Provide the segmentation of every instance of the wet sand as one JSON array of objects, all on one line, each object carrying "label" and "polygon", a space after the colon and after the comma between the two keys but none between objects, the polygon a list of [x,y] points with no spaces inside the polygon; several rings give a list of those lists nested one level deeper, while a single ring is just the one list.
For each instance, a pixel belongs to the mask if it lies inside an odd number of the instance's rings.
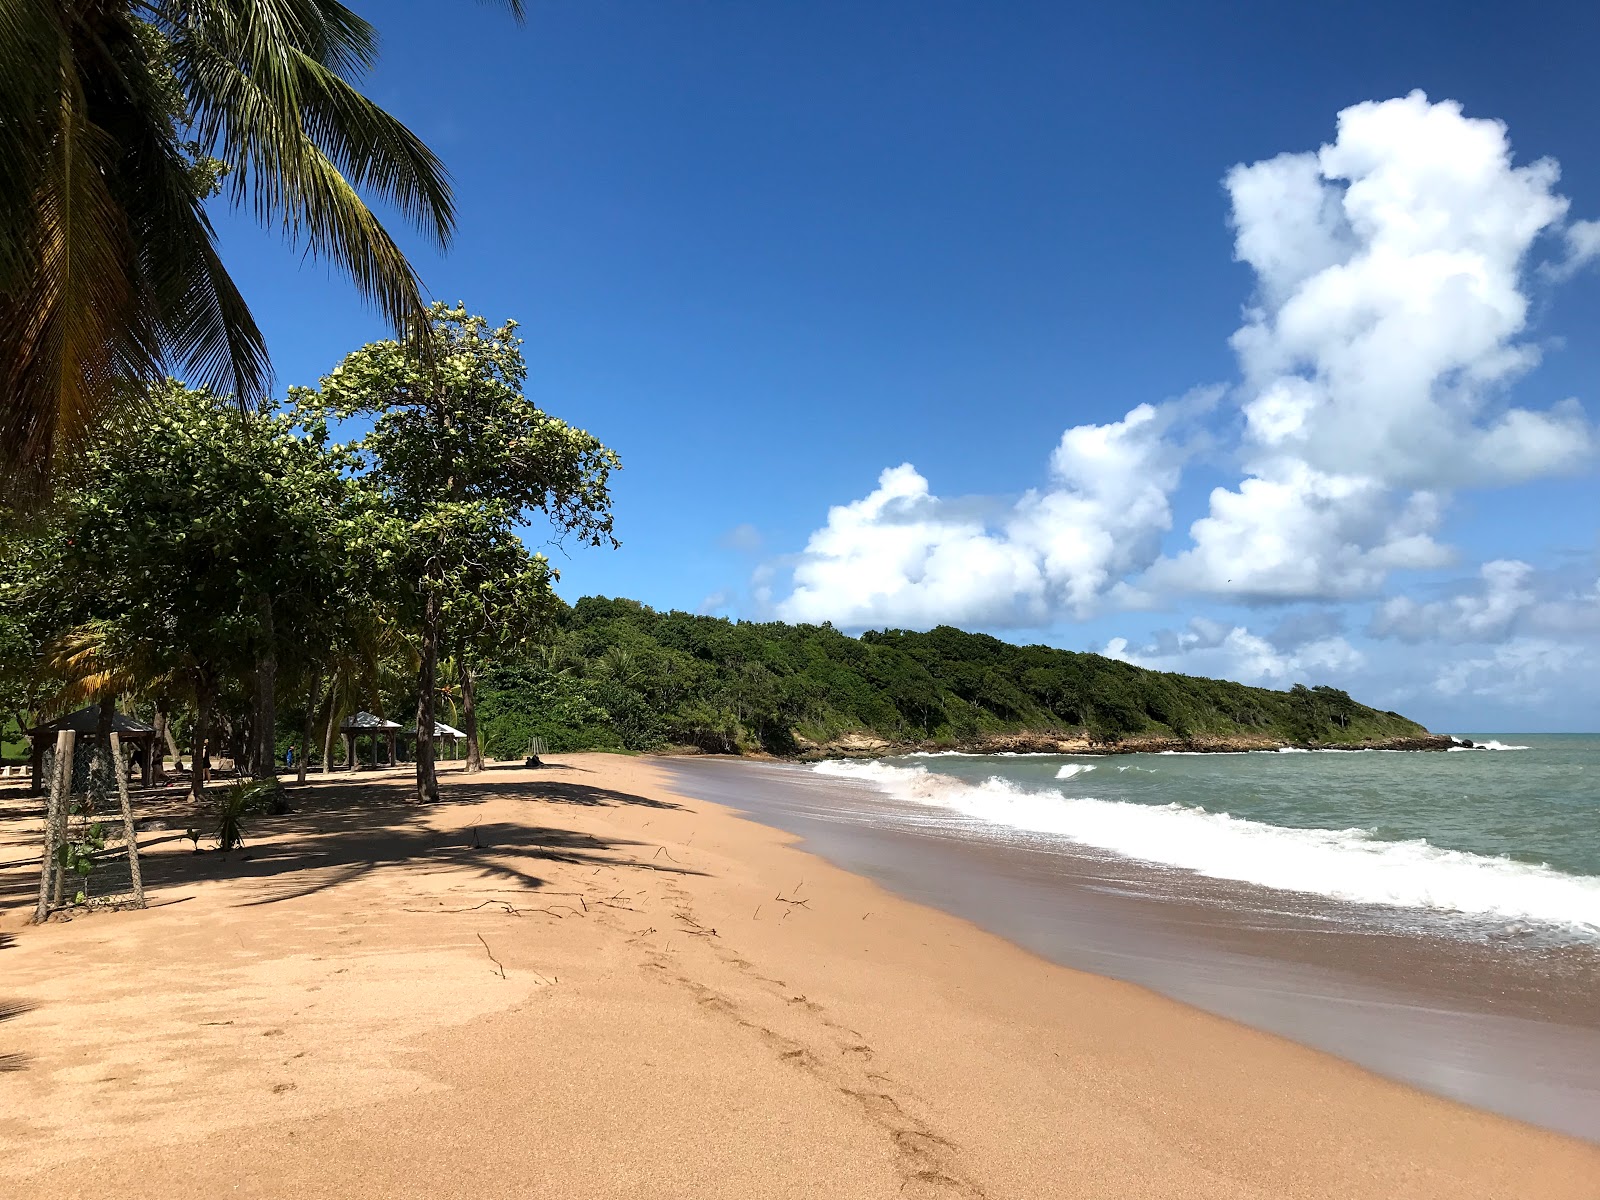
[{"label": "wet sand", "polygon": [[951,912],[1062,964],[1137,983],[1212,1012],[1338,1055],[1391,1078],[1552,1129],[1600,1142],[1600,947],[1543,943],[1534,938],[1463,938],[1446,916],[1351,905],[1173,871],[969,820],[929,822],[926,808],[893,800],[869,786],[778,764],[686,758],[666,767],[677,786],[804,837],[807,848],[916,900]]},{"label": "wet sand", "polygon": [[26,927],[39,818],[13,793],[0,793],[0,930],[17,936],[0,954],[0,1002],[24,1010],[0,1023],[0,1052],[23,1055],[22,1069],[0,1073],[0,1195],[532,1197],[1390,1197],[1600,1197],[1600,1148],[1419,1092],[1318,1052],[1121,983],[1065,968],[806,853],[787,835],[671,788],[657,763],[605,756],[570,756],[543,773],[498,768],[472,779],[446,773],[441,805],[408,804],[404,774],[320,784],[294,794],[295,813],[253,823],[246,855],[193,854],[181,831],[194,820],[178,796],[139,802],[152,908]]}]

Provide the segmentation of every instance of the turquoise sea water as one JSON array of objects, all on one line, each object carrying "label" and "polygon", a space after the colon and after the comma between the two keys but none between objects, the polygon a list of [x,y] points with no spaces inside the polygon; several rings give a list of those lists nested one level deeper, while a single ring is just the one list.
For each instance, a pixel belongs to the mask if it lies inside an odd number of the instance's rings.
[{"label": "turquoise sea water", "polygon": [[1443,753],[1309,752],[1082,757],[933,755],[817,764],[815,771],[874,785],[899,800],[914,801],[925,820],[980,821],[1017,841],[1061,840],[1177,870],[1402,911],[1415,908],[1497,927],[1555,929],[1583,939],[1600,939],[1600,735],[1468,735],[1490,748]]}]

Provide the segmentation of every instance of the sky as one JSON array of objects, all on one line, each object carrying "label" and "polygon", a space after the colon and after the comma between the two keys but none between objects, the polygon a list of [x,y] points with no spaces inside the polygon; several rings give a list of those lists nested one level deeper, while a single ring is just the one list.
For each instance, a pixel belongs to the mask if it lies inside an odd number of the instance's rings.
[{"label": "sky", "polygon": [[[620,551],[565,547],[536,525],[525,536],[562,570],[562,595],[624,595],[664,609],[875,628],[944,624],[1273,687],[1326,683],[1447,732],[1600,729],[1600,140],[1598,136],[1600,12],[1574,5],[1347,3],[1339,6],[898,2],[533,4],[521,29],[493,5],[356,3],[383,33],[383,60],[364,86],[443,156],[454,177],[460,229],[447,255],[402,234],[433,296],[523,324],[530,397],[622,454],[614,495]],[[343,280],[237,214],[217,212],[225,256],[270,340],[279,388],[313,381],[385,328]]]}]

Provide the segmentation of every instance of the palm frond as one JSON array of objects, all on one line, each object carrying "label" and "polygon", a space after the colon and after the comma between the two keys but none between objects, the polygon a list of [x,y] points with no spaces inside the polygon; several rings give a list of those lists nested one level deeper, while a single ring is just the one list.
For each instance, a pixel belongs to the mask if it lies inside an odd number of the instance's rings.
[{"label": "palm frond", "polygon": [[251,204],[262,223],[277,225],[316,256],[334,260],[398,330],[413,326],[423,311],[422,289],[407,259],[355,189],[365,187],[394,204],[406,218],[442,246],[449,241],[454,219],[447,177],[441,164],[408,129],[354,89],[305,31],[321,28],[305,10],[326,7],[301,0],[263,0],[246,6],[213,3],[187,4],[175,33],[180,78],[194,101],[195,132],[229,167],[233,200]]},{"label": "palm frond", "polygon": [[98,425],[118,379],[152,377],[158,372],[161,346],[142,315],[133,272],[135,256],[124,210],[109,186],[115,170],[116,146],[90,119],[88,99],[69,62],[61,62],[63,81],[54,115],[55,141],[35,177],[37,183],[31,270],[23,285],[0,296],[0,435],[16,473],[11,483],[25,487],[47,478],[58,443],[76,444]]}]

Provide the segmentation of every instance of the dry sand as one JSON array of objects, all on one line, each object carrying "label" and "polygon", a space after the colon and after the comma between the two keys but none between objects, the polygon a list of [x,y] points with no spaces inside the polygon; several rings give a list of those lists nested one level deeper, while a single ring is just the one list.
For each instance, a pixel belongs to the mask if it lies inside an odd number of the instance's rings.
[{"label": "dry sand", "polygon": [[152,908],[25,927],[37,867],[25,860],[40,823],[14,798],[0,804],[0,926],[17,939],[0,953],[0,999],[29,1009],[0,1023],[0,1052],[26,1055],[22,1069],[0,1073],[0,1196],[601,1197],[1600,1197],[1600,1149],[1424,1095],[1333,1059],[1121,984],[1054,966],[956,919],[904,902],[795,848],[787,836],[666,790],[648,759],[570,756],[543,772],[495,767],[474,779],[446,773],[440,806],[409,805],[403,774],[321,783],[294,793],[295,814],[256,821],[246,855],[191,854],[184,801],[167,793],[139,807],[167,828],[142,835]]}]

